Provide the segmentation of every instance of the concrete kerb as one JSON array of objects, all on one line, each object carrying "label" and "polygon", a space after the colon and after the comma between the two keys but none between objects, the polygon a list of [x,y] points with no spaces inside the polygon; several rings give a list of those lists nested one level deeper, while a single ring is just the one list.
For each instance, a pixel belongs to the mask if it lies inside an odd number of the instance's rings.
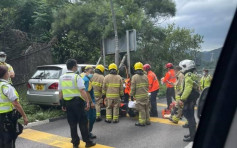
[{"label": "concrete kerb", "polygon": [[31,128],[32,127],[41,125],[56,121],[61,120],[66,118],[66,116],[62,116],[54,118],[53,118],[40,121],[32,122],[27,124],[29,125],[25,126],[24,125],[24,129]]}]

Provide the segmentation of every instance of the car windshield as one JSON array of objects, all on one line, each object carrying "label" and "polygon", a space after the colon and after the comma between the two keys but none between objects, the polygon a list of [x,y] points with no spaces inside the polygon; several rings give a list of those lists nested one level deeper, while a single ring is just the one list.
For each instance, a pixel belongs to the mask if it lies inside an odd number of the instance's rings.
[{"label": "car windshield", "polygon": [[37,70],[33,76],[32,75],[32,79],[59,79],[59,78],[61,74],[61,69],[55,68],[48,68],[44,67],[46,68],[41,68],[37,69]]}]

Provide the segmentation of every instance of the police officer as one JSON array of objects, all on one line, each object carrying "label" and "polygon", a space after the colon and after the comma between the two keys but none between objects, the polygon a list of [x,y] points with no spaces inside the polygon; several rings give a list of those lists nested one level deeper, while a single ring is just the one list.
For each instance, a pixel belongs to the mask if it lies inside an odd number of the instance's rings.
[{"label": "police officer", "polygon": [[134,66],[135,74],[132,78],[131,85],[131,92],[130,94],[132,99],[134,97],[136,100],[136,108],[139,112],[139,122],[134,124],[137,126],[143,126],[152,124],[150,122],[149,105],[148,89],[149,85],[147,76],[145,75],[144,74],[143,69],[143,65],[141,62],[137,62]]},{"label": "police officer", "polygon": [[[73,146],[74,148],[78,148],[78,147],[80,143],[80,139],[77,132],[77,125],[79,122],[79,126],[81,133],[83,141],[86,143],[86,147],[90,147],[95,145],[95,143],[89,139],[88,122],[87,116],[85,110],[89,110],[90,106],[89,101],[87,94],[85,90],[85,87],[83,79],[77,74],[74,73],[78,70],[77,61],[73,59],[69,59],[68,61],[67,59],[66,65],[68,70],[65,74],[60,77],[59,82],[59,94],[61,101],[62,106],[62,110],[67,112],[67,119],[70,126],[71,135]],[[85,106],[85,102],[86,100],[86,104]]]},{"label": "police officer", "polygon": [[[105,78],[103,82],[102,90],[102,94],[105,95],[106,95],[107,104],[106,111],[106,118],[105,122],[110,123],[112,123],[111,122],[113,118],[113,123],[118,123],[119,121],[119,111],[121,96],[125,95],[124,94],[123,89],[123,85],[121,76],[118,75],[118,69],[116,64],[113,63],[109,65],[109,73]],[[113,112],[113,117],[112,114],[112,110]]]},{"label": "police officer", "polygon": [[181,93],[180,99],[184,104],[183,113],[185,118],[188,120],[189,134],[184,136],[184,137],[183,141],[188,142],[193,141],[195,136],[196,128],[196,123],[194,115],[194,107],[196,103],[196,101],[199,96],[197,75],[193,72],[196,70],[195,67],[195,62],[191,60],[184,60],[180,62],[179,65],[182,69],[182,73],[183,72],[185,76],[184,81],[182,95]]},{"label": "police officer", "polygon": [[13,68],[10,64],[6,63],[7,54],[5,52],[1,51],[0,54],[0,65],[4,65],[8,67],[8,72],[10,73],[9,82],[12,83],[11,78],[14,78],[15,76],[15,74]]},{"label": "police officer", "polygon": [[15,146],[15,141],[17,137],[16,133],[16,129],[17,119],[13,119],[13,113],[15,108],[22,116],[24,121],[24,125],[28,125],[28,120],[26,115],[22,107],[19,102],[19,97],[14,87],[11,86],[8,81],[10,77],[9,71],[7,66],[1,64],[0,69],[0,147],[3,148],[14,148]]},{"label": "police officer", "polygon": [[105,70],[104,66],[100,64],[101,65],[97,65],[95,69],[95,73],[92,78],[91,81],[92,81],[92,85],[94,89],[95,100],[96,102],[95,106],[96,110],[96,121],[98,121],[98,122],[102,120],[101,117],[101,104],[103,103],[102,92],[102,86],[104,79],[104,70]]},{"label": "police officer", "polygon": [[206,87],[210,87],[212,79],[211,75],[208,74],[209,70],[208,72],[208,69],[204,69],[203,71],[203,75],[201,79],[200,80],[200,90],[203,91],[203,89],[208,88]]}]

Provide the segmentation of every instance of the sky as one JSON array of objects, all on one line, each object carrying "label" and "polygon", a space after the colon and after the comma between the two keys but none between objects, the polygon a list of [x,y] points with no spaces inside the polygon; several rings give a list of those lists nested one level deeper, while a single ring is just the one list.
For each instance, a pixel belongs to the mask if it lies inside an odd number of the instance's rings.
[{"label": "sky", "polygon": [[235,10],[237,5],[237,0],[174,0],[176,4],[176,16],[169,19],[162,23],[162,26],[166,26],[167,24],[174,23],[178,26],[196,30],[195,31],[195,33],[197,33],[203,36],[204,36],[204,42],[202,45],[202,50],[211,50],[219,48],[223,46],[227,33],[234,15]]}]

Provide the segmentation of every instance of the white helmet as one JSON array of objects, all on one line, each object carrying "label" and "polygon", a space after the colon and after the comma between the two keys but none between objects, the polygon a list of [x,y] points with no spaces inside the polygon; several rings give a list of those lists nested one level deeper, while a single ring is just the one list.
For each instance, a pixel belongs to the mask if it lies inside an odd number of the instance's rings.
[{"label": "white helmet", "polygon": [[189,70],[195,68],[195,62],[192,60],[186,60],[188,59],[181,61],[179,64],[179,66],[183,69],[181,71],[184,73]]}]

